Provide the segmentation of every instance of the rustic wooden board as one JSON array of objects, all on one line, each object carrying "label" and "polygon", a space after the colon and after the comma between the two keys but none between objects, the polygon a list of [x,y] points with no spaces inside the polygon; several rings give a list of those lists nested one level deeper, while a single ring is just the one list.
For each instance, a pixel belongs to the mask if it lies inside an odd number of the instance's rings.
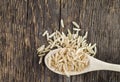
[{"label": "rustic wooden board", "polygon": [[[51,33],[56,30],[58,30],[66,32],[68,28],[71,29],[72,27],[71,21],[75,21],[79,24],[81,29],[82,29],[81,33],[82,35],[87,31],[89,32],[88,39],[89,42],[93,43],[97,43],[97,49],[98,51],[96,56],[95,57],[101,60],[111,63],[120,64],[120,9],[120,0],[97,0],[93,1],[89,0],[0,0],[0,82],[119,82],[120,80],[120,73],[107,71],[99,71],[87,73],[82,75],[74,76],[68,78],[65,76],[58,75],[50,71],[43,63],[40,66],[38,63],[39,59],[37,55],[36,50],[40,45],[45,44],[46,44],[46,39],[42,37],[42,33],[46,30],[47,30]],[[65,26],[64,30],[60,25],[60,18],[64,19]]]}]

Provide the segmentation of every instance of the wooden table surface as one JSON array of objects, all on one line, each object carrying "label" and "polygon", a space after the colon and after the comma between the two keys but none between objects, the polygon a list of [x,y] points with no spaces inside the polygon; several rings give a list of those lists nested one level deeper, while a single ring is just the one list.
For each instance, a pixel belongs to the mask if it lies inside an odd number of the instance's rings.
[{"label": "wooden table surface", "polygon": [[[42,33],[46,30],[47,30],[51,33],[56,30],[64,31],[65,33],[68,28],[70,28],[71,30],[72,26],[71,21],[75,21],[79,24],[81,29],[82,29],[81,34],[83,35],[86,31],[90,32],[88,34],[88,41],[97,44],[97,53],[95,57],[101,60],[111,63],[120,64],[120,0],[0,0],[0,82],[120,82],[120,73],[116,72],[108,71],[98,71],[87,73],[82,75],[74,76],[68,78],[65,76],[58,75],[50,71],[43,63],[40,66],[38,63],[39,59],[37,55],[36,50],[40,45],[45,44],[46,44],[46,40],[43,36],[42,38]],[[60,21],[61,17],[64,20],[65,28],[61,30]]]}]

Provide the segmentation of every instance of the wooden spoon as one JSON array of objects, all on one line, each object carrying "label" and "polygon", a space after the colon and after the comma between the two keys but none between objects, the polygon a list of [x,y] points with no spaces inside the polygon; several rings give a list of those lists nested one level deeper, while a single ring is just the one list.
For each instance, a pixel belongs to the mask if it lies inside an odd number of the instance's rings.
[{"label": "wooden spoon", "polygon": [[[89,59],[89,63],[88,67],[86,67],[83,71],[79,72],[69,72],[70,77],[72,75],[77,75],[82,74],[93,71],[102,70],[106,70],[120,72],[120,65],[107,63],[97,59],[91,56],[87,55]],[[56,49],[49,52],[45,57],[45,63],[48,68],[52,71],[58,74],[65,75],[65,74],[55,70],[49,66],[47,61],[48,57],[58,52],[61,48],[57,49]]]}]

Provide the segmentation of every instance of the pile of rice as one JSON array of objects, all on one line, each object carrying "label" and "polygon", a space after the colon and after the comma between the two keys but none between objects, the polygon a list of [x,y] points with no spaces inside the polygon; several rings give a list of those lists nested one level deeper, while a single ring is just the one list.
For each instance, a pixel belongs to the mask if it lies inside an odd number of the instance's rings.
[{"label": "pile of rice", "polygon": [[[48,46],[43,45],[37,49],[38,53],[38,55],[40,58],[39,64],[41,63],[43,58],[46,54],[48,52],[53,49],[58,48],[64,48],[57,53],[52,55],[53,56],[49,58],[48,63],[49,61],[49,66],[50,66],[56,70],[65,74],[68,76],[68,72],[76,71],[75,72],[81,71],[86,67],[87,67],[89,63],[89,59],[87,58],[86,54],[89,55],[94,56],[96,53],[96,44],[91,45],[91,43],[88,43],[86,39],[88,34],[88,32],[86,32],[84,36],[80,36],[79,33],[81,29],[80,29],[78,24],[77,23],[73,21],[74,22],[72,22],[75,27],[73,28],[73,32],[71,32],[68,28],[68,31],[66,35],[64,32],[60,32],[56,30],[56,31],[51,34],[48,33],[48,31],[45,31],[43,34],[43,36],[46,36],[48,42]],[[64,24],[62,18],[61,21],[61,25],[64,29]]]},{"label": "pile of rice", "polygon": [[69,78],[70,74],[70,73],[75,72],[79,72],[86,68],[89,64],[89,60],[87,54],[86,55],[85,51],[81,50],[77,50],[77,52],[75,49],[67,48],[63,48],[61,49],[56,53],[49,57],[47,59],[48,66],[53,70],[57,71],[63,74],[68,76]]}]

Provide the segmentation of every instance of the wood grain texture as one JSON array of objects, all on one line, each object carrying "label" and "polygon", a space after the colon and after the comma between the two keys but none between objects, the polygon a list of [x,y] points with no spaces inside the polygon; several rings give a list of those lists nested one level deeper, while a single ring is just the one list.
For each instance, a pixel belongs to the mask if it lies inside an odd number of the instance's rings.
[{"label": "wood grain texture", "polygon": [[[67,32],[68,27],[72,32],[72,27],[71,21],[75,21],[79,24],[81,29],[82,29],[81,34],[83,36],[86,31],[90,32],[88,34],[88,42],[95,43],[97,44],[97,54],[95,57],[101,60],[111,63],[120,64],[120,9],[120,0],[97,0],[93,1],[89,0],[0,0],[0,82],[119,82],[120,80],[120,73],[107,71],[99,71],[87,73],[82,75],[74,76],[68,78],[65,76],[58,75],[50,71],[43,63],[40,65],[38,64],[39,60],[36,49],[41,45],[43,44],[47,44],[46,40],[43,36],[42,38],[42,33],[46,30],[48,30],[50,34],[51,33],[56,30]],[[60,21],[61,17],[64,21],[65,27],[64,30],[60,25]]]}]

